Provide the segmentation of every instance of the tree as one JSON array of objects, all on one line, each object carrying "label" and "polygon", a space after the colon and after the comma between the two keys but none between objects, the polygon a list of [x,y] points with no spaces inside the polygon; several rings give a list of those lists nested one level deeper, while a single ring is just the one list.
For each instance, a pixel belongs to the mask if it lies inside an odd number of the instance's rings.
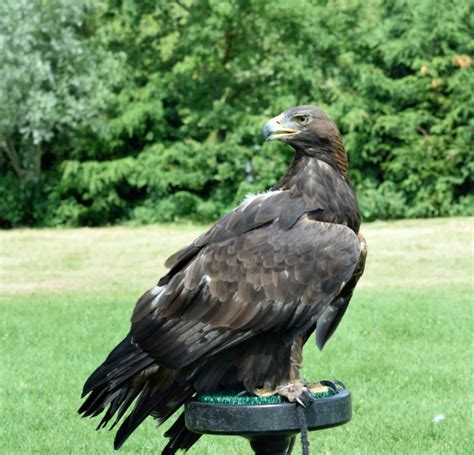
[{"label": "tree", "polygon": [[[87,15],[96,6],[93,2],[58,0],[47,1],[7,0],[0,3],[0,46],[2,58],[0,69],[0,130],[1,166],[8,166],[14,171],[17,181],[10,180],[1,182],[19,190],[15,193],[10,190],[10,205],[6,200],[2,205],[2,211],[10,211],[10,216],[19,213],[16,222],[38,222],[38,213],[34,213],[41,191],[44,160],[55,161],[59,157],[51,156],[54,142],[70,144],[81,129],[95,129],[99,127],[98,116],[105,105],[110,90],[104,82],[106,74],[109,82],[114,69],[114,61],[106,54],[93,46],[93,40],[86,21]],[[22,218],[28,214],[18,206],[20,199],[29,207],[29,218]]]},{"label": "tree", "polygon": [[[269,187],[285,169],[291,154],[283,144],[261,144],[260,127],[267,118],[297,104],[318,104],[327,110],[341,128],[365,220],[472,214],[474,103],[472,52],[473,3],[462,0],[354,0],[302,0],[296,3],[285,0],[110,0],[105,4],[59,1],[9,2],[0,5],[3,33],[0,37],[7,56],[0,70],[0,147],[8,167],[0,185],[7,197],[0,204],[0,221],[3,225],[30,224],[101,225],[128,221],[141,222],[167,221],[184,218],[211,221],[242,200],[246,192],[257,192]],[[29,181],[43,197],[26,203],[17,210],[17,199],[27,196]]]},{"label": "tree", "polygon": [[472,146],[474,139],[474,79],[471,55],[474,50],[472,35],[474,12],[473,3],[460,0],[430,1],[395,0],[390,2],[378,1],[366,4],[359,26],[359,36],[341,54],[333,67],[339,74],[332,77],[334,84],[332,108],[344,133],[346,146],[351,155],[355,180],[358,187],[364,219],[443,216],[473,213],[474,201],[472,194],[474,173]]}]

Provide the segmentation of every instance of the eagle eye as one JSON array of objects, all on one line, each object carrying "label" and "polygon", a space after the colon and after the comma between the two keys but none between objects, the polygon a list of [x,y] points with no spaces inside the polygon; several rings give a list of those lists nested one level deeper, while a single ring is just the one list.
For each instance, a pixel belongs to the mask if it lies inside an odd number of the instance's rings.
[{"label": "eagle eye", "polygon": [[309,121],[309,116],[307,115],[297,115],[293,117],[295,118],[293,119],[297,120],[295,121],[301,125],[306,125]]}]

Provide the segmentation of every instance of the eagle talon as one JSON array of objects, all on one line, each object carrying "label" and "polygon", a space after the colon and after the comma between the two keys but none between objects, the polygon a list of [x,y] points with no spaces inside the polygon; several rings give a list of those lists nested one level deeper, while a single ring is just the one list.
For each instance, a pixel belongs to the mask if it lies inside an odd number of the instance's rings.
[{"label": "eagle talon", "polygon": [[297,397],[296,402],[304,408],[306,408],[306,406],[304,402],[299,398],[298,399]]},{"label": "eagle talon", "polygon": [[314,398],[311,392],[306,388],[305,388],[300,396],[296,400],[296,402],[304,408],[306,408],[312,404],[314,400]]},{"label": "eagle talon", "polygon": [[300,380],[294,380],[287,384],[279,386],[277,389],[277,393],[281,396],[285,397],[288,401],[293,402],[300,398],[303,392],[305,386],[304,381]]},{"label": "eagle talon", "polygon": [[337,384],[331,381],[309,382],[301,379],[297,379],[281,385],[274,388],[268,385],[254,390],[253,392],[256,396],[263,397],[267,397],[275,395],[280,395],[290,402],[296,402],[306,408],[313,400],[313,394],[320,393],[325,393],[331,390],[337,393]]}]

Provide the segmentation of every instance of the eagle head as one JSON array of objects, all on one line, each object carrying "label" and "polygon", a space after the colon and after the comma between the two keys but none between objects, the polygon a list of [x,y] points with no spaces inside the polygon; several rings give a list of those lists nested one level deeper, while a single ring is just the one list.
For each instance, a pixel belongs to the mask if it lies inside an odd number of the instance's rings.
[{"label": "eagle head", "polygon": [[281,140],[298,149],[311,150],[312,146],[320,147],[340,140],[340,134],[336,125],[330,118],[321,108],[307,105],[292,108],[269,120],[264,126],[262,132],[265,140]]}]

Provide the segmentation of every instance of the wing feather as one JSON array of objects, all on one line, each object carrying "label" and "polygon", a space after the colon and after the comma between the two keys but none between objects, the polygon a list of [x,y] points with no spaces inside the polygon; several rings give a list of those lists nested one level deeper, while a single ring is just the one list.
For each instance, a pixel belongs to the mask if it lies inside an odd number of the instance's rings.
[{"label": "wing feather", "polygon": [[290,229],[303,214],[323,210],[311,201],[307,201],[301,198],[293,199],[289,191],[275,190],[256,196],[246,201],[220,220],[210,229],[197,238],[192,244],[180,250],[168,258],[165,262],[165,266],[170,268],[170,272],[160,279],[159,286],[167,284],[173,275],[184,268],[205,246],[225,241],[239,236],[277,220],[280,228],[284,230]]},{"label": "wing feather", "polygon": [[361,250],[359,238],[346,226],[317,222],[304,217],[288,230],[283,230],[275,223],[220,242],[205,246],[182,270],[177,273],[160,293],[154,306],[148,315],[133,323],[131,333],[134,343],[162,364],[170,368],[182,368],[201,358],[212,355],[263,332],[274,331],[296,334],[299,327],[305,327],[308,320],[314,320],[326,310],[352,275],[358,263]]}]

